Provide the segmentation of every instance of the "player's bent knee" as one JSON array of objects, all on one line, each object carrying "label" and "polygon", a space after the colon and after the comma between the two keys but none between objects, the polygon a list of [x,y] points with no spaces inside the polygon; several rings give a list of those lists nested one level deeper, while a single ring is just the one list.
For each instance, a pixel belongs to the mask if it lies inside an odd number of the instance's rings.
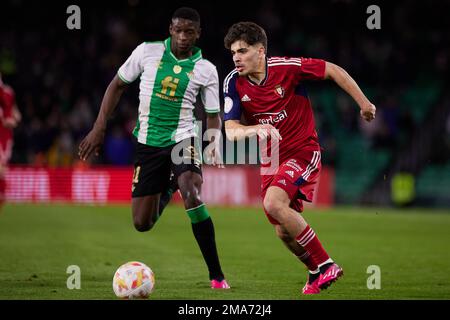
[{"label": "player's bent knee", "polygon": [[264,208],[269,215],[279,221],[282,216],[284,203],[280,201],[274,198],[275,197],[266,196],[264,199],[263,204]]},{"label": "player's bent knee", "polygon": [[136,210],[133,210],[133,221],[135,229],[140,232],[145,232],[151,230],[156,222],[155,215],[156,214],[152,213],[148,214],[147,212],[142,212],[142,208],[141,210],[134,209]]},{"label": "player's bent knee", "polygon": [[134,226],[137,231],[142,232],[148,231],[152,229],[159,217],[158,212],[158,203],[156,202],[160,198],[150,197],[144,197],[142,198],[134,198],[132,202],[132,213]]},{"label": "player's bent knee", "polygon": [[180,185],[180,190],[185,206],[188,208],[196,207],[202,203],[200,199],[198,188],[191,184],[184,187],[182,189]]},{"label": "player's bent knee", "polygon": [[148,231],[152,229],[154,225],[154,222],[150,221],[142,221],[138,219],[135,219],[134,222],[135,229],[140,232],[144,232]]}]

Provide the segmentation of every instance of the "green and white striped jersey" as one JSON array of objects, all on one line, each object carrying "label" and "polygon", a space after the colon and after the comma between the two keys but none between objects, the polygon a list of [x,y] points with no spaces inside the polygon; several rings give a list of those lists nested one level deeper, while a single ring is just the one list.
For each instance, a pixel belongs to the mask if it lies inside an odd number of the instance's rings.
[{"label": "green and white striped jersey", "polygon": [[220,112],[218,72],[215,66],[210,62],[202,57],[201,50],[195,47],[192,56],[186,59],[178,60],[171,51],[171,37],[162,42],[146,42],[139,45],[123,65],[118,69],[118,75],[123,82],[130,83],[140,77],[140,86],[138,119],[133,133],[140,143],[157,147],[165,147],[176,143],[184,139],[197,136],[195,128],[194,105],[198,94],[200,94],[206,113],[216,113]]}]

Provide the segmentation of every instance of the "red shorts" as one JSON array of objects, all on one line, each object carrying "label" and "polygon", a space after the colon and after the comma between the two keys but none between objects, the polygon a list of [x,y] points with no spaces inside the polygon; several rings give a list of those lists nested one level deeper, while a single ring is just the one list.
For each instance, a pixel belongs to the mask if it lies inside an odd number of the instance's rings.
[{"label": "red shorts", "polygon": [[[294,156],[281,163],[276,174],[274,175],[261,175],[262,187],[261,197],[264,200],[268,187],[276,186],[284,190],[288,194],[290,201],[291,199],[290,207],[299,212],[303,212],[303,205],[302,201],[312,202],[313,199],[315,186],[318,180],[321,167],[321,151],[300,151]],[[267,217],[272,224],[279,224],[279,222],[268,214],[264,208]]]}]

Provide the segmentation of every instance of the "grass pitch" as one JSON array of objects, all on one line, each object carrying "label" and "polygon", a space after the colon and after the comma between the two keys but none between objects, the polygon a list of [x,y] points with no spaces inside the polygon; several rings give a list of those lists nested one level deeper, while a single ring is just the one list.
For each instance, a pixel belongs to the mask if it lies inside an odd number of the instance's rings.
[{"label": "grass pitch", "polygon": [[[356,208],[337,208],[326,210],[308,209],[304,216],[317,233],[327,251],[344,269],[345,276],[318,296],[304,296],[299,293],[306,279],[306,269],[285,248],[266,219],[261,209],[209,207],[215,226],[217,243],[223,269],[232,289],[227,291],[214,291],[210,289],[206,268],[192,233],[189,220],[183,209],[177,206],[169,206],[151,232],[141,233],[134,230],[129,206],[107,206],[103,207],[58,205],[5,205],[0,214],[0,299],[116,299],[112,289],[112,277],[119,265],[132,260],[142,261],[151,267],[156,277],[156,287],[150,299],[412,299],[450,299],[450,213],[443,210],[413,209],[403,210]],[[67,290],[66,282],[69,276],[66,271],[71,264],[81,268],[81,290]],[[367,267],[377,265],[381,270],[381,289],[368,290],[367,285]]]}]

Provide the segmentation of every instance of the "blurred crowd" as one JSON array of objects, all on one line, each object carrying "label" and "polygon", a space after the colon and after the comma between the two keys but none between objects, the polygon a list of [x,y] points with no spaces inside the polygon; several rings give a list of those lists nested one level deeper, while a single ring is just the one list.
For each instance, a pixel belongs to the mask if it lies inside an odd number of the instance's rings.
[{"label": "blurred crowd", "polygon": [[[449,23],[439,18],[442,12],[449,12],[450,5],[445,2],[414,3],[403,1],[381,5],[381,30],[370,30],[366,27],[367,7],[355,1],[345,1],[288,3],[269,0],[256,4],[248,3],[240,10],[224,4],[189,4],[200,11],[202,19],[202,37],[198,44],[206,58],[216,64],[222,81],[232,67],[231,56],[223,46],[223,37],[231,24],[241,20],[253,20],[265,28],[269,37],[268,56],[282,55],[315,57],[325,59],[344,67],[358,82],[378,108],[377,119],[369,126],[360,124],[358,107],[345,94],[337,94],[334,102],[336,119],[342,128],[352,134],[361,134],[373,148],[398,148],[419,125],[404,103],[403,94],[409,90],[431,85],[438,87],[437,97],[448,88],[450,55]],[[0,67],[4,80],[16,90],[17,103],[23,115],[22,124],[15,131],[15,143],[12,162],[54,166],[70,166],[76,164],[78,144],[94,123],[105,89],[121,65],[136,46],[143,41],[161,40],[167,37],[171,13],[178,7],[156,8],[150,1],[132,0],[116,4],[101,3],[96,5],[82,2],[82,30],[68,30],[65,26],[66,15],[63,4],[58,4],[61,11],[51,10],[41,15],[33,15],[33,11],[42,10],[42,3],[32,4],[29,15],[23,15],[24,1],[7,1],[6,8],[11,11],[9,17],[1,22],[0,41]],[[132,163],[134,143],[131,133],[137,116],[138,96],[138,84],[133,84],[125,93],[109,124],[103,151],[95,163],[126,165]],[[332,152],[335,142],[323,105],[312,100],[322,144]],[[332,84],[307,84],[314,94],[334,89]],[[200,120],[205,116],[199,108],[197,115]]]}]

